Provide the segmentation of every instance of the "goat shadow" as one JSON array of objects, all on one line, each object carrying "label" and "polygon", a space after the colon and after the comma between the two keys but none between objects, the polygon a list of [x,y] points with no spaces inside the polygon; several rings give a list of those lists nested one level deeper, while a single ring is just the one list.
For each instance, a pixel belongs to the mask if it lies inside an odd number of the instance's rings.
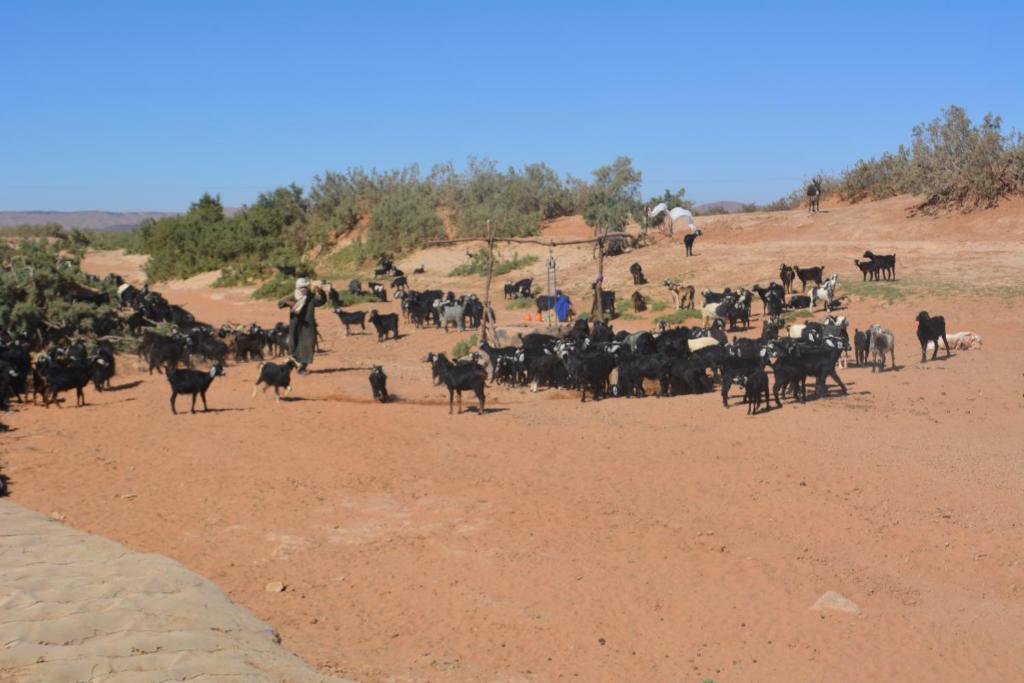
[{"label": "goat shadow", "polygon": [[312,369],[308,370],[310,375],[319,374],[331,374],[343,372],[348,372],[362,370],[369,370],[369,368],[355,367],[333,367],[335,368]]},{"label": "goat shadow", "polygon": [[252,408],[216,408],[205,410],[197,409],[195,413],[191,413],[187,408],[183,410],[179,409],[176,416],[191,415],[201,415],[205,413],[215,414],[213,413],[242,412],[252,410]]},{"label": "goat shadow", "polygon": [[957,357],[959,355],[955,352],[951,351],[948,356],[944,355],[944,346],[939,352],[939,354],[933,359],[930,351],[928,352],[925,363],[918,362],[917,365],[923,365],[927,363],[938,361],[944,362]]},{"label": "goat shadow", "polygon": [[137,380],[133,381],[114,386],[111,386],[104,389],[104,392],[114,392],[121,391],[137,387],[143,383],[143,380]]},{"label": "goat shadow", "polygon": [[[484,408],[483,415],[494,413],[506,412],[510,409],[506,408],[495,408]],[[471,406],[463,409],[463,414],[468,413],[479,413],[479,407],[475,406]],[[453,412],[453,416],[458,414]]]},{"label": "goat shadow", "polygon": [[74,397],[70,398],[59,397],[51,401],[49,405],[57,407],[62,410],[66,408],[101,408],[107,405],[112,405],[120,403],[132,402],[137,399],[133,397],[126,397],[116,401],[109,401],[101,403],[90,402],[87,400],[83,405],[78,405],[75,401]]}]

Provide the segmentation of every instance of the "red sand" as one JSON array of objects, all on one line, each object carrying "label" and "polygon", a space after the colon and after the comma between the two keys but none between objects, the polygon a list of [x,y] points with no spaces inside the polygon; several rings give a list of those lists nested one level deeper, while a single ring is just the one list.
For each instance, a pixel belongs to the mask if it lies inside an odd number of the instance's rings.
[{"label": "red sand", "polygon": [[[14,500],[140,550],[167,554],[207,577],[280,630],[284,643],[319,668],[370,681],[470,680],[795,681],[1018,681],[1024,679],[1024,586],[1021,289],[1024,272],[1024,204],[973,215],[906,219],[906,198],[851,207],[831,207],[814,218],[801,212],[697,218],[705,233],[686,260],[679,245],[667,244],[609,260],[607,282],[628,298],[628,265],[640,260],[652,284],[642,289],[655,299],[669,299],[658,280],[677,275],[701,289],[776,279],[779,262],[819,265],[842,276],[839,292],[861,277],[851,261],[866,249],[898,254],[902,299],[893,304],[856,297],[847,313],[855,328],[878,322],[896,330],[898,372],[841,369],[851,393],[747,418],[744,407],[722,408],[718,395],[579,403],[575,394],[489,388],[490,415],[450,417],[422,359],[427,351],[448,351],[462,335],[407,329],[401,341],[378,344],[370,333],[347,338],[330,313],[319,316],[326,341],[313,375],[296,379],[293,400],[276,404],[268,395],[248,401],[256,365],[235,365],[210,390],[211,414],[171,416],[165,378],[136,372],[133,358],[122,358],[118,392],[88,394],[88,408],[17,408],[3,419],[18,430],[0,441]],[[247,301],[243,293],[174,283],[158,288],[208,322],[280,320],[274,304]],[[921,308],[946,317],[950,330],[982,334],[984,347],[920,365],[912,318]],[[412,283],[479,292],[481,280],[441,276],[464,256],[455,248],[417,253],[402,262],[428,269]],[[595,271],[588,248],[559,249],[560,279],[580,299]],[[383,363],[399,401],[383,407],[370,401],[365,367]],[[861,606],[860,615],[808,609],[825,591],[837,591]],[[121,255],[99,254],[89,260],[95,273],[129,268]],[[523,312],[498,305],[499,323],[519,322]],[[649,316],[616,324],[629,330],[652,325]],[[271,580],[288,584],[283,594],[263,591]],[[568,220],[553,231],[565,238],[576,229]],[[543,257],[530,271],[543,281]]]}]

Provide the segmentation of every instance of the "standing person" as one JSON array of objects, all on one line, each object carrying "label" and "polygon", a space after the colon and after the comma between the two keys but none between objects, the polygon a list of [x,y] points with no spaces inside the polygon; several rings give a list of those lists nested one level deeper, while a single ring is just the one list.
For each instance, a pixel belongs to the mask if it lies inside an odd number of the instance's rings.
[{"label": "standing person", "polygon": [[287,339],[290,359],[296,364],[300,375],[308,374],[307,366],[313,361],[317,337],[317,327],[315,313],[315,308],[324,304],[327,298],[323,290],[318,288],[311,291],[309,279],[301,277],[296,280],[294,294],[277,302],[280,308],[289,307],[289,327]]}]

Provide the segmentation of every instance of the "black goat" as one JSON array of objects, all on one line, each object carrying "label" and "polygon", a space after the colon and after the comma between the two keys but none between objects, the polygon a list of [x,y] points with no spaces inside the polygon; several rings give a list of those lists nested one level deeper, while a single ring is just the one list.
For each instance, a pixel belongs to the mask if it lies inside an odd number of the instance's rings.
[{"label": "black goat", "polygon": [[895,254],[889,255],[876,255],[869,250],[864,252],[863,257],[869,259],[871,263],[875,264],[877,269],[876,275],[877,280],[877,272],[880,271],[884,279],[896,279],[896,258]]},{"label": "black goat", "polygon": [[369,282],[368,285],[370,291],[380,302],[387,303],[387,289],[383,284],[376,282]]},{"label": "black goat", "polygon": [[545,295],[540,295],[536,297],[535,302],[538,313],[543,313],[554,308],[554,305],[558,298],[558,295],[553,296]]},{"label": "black goat", "polygon": [[471,390],[476,394],[479,406],[477,415],[483,415],[485,410],[485,395],[484,388],[486,380],[486,370],[475,362],[454,364],[442,353],[437,354],[429,353],[425,361],[431,363],[434,376],[449,389],[449,415],[451,415],[454,396],[458,395],[458,413],[462,414],[462,392]]},{"label": "black goat", "polygon": [[698,355],[694,355],[686,357],[674,359],[671,364],[668,375],[662,379],[662,395],[700,394],[705,393],[713,390],[711,379],[707,376],[708,359]]},{"label": "black goat", "polygon": [[[603,290],[600,293],[600,309],[602,315],[606,315],[612,319],[615,315],[615,308],[616,292]],[[592,289],[597,288],[592,285]]]},{"label": "black goat", "polygon": [[933,342],[935,346],[932,356],[932,360],[935,360],[939,349],[938,342],[940,338],[944,342],[948,359],[950,355],[950,349],[948,341],[946,337],[946,328],[945,321],[943,316],[930,316],[926,311],[922,311],[915,317],[918,324],[917,331],[917,336],[920,342],[922,355],[921,362],[926,362],[926,351],[928,342]]},{"label": "black goat", "polygon": [[398,315],[393,313],[382,315],[379,314],[376,309],[372,309],[369,320],[374,326],[378,335],[378,342],[385,341],[390,333],[393,339],[398,339]]},{"label": "black goat", "polygon": [[394,278],[391,282],[391,288],[398,291],[405,290],[408,286],[408,281],[406,276],[402,275]]},{"label": "black goat", "polygon": [[220,363],[216,363],[207,372],[189,369],[170,369],[167,373],[167,378],[172,390],[170,401],[172,414],[176,414],[176,399],[179,394],[187,394],[192,396],[191,413],[195,413],[196,396],[201,396],[204,413],[208,410],[206,399],[206,393],[214,378],[225,375],[224,366]]},{"label": "black goat", "polygon": [[785,290],[783,286],[772,281],[766,289],[756,284],[751,288],[758,296],[761,300],[763,305],[763,310],[762,315],[778,315],[781,313],[785,296]]},{"label": "black goat", "polygon": [[768,345],[767,355],[774,360],[773,369],[775,376],[773,391],[777,406],[782,407],[779,399],[780,391],[789,386],[797,387],[798,398],[803,403],[806,399],[806,377],[811,376],[816,378],[816,395],[820,397],[827,394],[826,378],[831,377],[840,387],[842,394],[846,394],[848,390],[835,371],[835,366],[844,348],[842,339],[829,338],[821,345],[792,344],[788,346],[774,342]]},{"label": "black goat", "polygon": [[784,289],[784,293],[791,293],[796,274],[794,268],[783,263],[780,267],[780,278]]},{"label": "black goat", "polygon": [[600,351],[579,353],[563,350],[560,355],[570,378],[581,390],[581,402],[585,402],[587,390],[591,390],[593,401],[605,395],[609,376],[616,365],[615,357]]},{"label": "black goat", "polygon": [[14,395],[14,391],[11,387],[12,382],[16,381],[18,377],[18,371],[11,365],[4,361],[0,361],[0,411],[6,411],[8,408],[8,400],[9,396]]},{"label": "black goat", "polygon": [[341,322],[345,328],[345,335],[349,337],[350,331],[350,326],[355,325],[359,325],[362,330],[365,331],[365,323],[366,315],[365,311],[360,311],[346,312],[339,307],[334,309]]},{"label": "black goat", "polygon": [[255,398],[257,391],[262,383],[264,386],[264,393],[269,386],[274,388],[276,398],[280,401],[280,389],[284,388],[287,395],[291,390],[290,378],[292,369],[296,367],[294,362],[290,358],[285,364],[278,364],[261,362],[259,366],[259,375],[254,387],[251,398]]},{"label": "black goat", "polygon": [[102,391],[110,386],[110,380],[116,373],[115,358],[111,348],[103,347],[98,347],[94,352],[92,357],[89,362],[91,378],[93,384],[97,391]]},{"label": "black goat", "polygon": [[144,354],[148,364],[149,375],[155,369],[159,372],[165,372],[178,366],[179,362],[188,364],[189,354],[186,342],[182,339],[161,335],[148,330],[144,334],[139,346],[139,354]]},{"label": "black goat", "polygon": [[638,313],[646,310],[647,306],[646,299],[639,291],[635,291],[631,297],[634,307],[634,311]]},{"label": "black goat", "polygon": [[533,278],[524,278],[514,283],[513,285],[515,292],[515,298],[528,297],[532,295],[533,287]]},{"label": "black goat", "polygon": [[803,269],[795,265],[793,267],[797,276],[800,280],[802,285],[802,292],[806,292],[806,286],[809,281],[819,286],[822,284],[824,266],[815,267]]},{"label": "black goat", "polygon": [[646,395],[643,386],[643,379],[659,380],[658,396],[661,397],[666,384],[665,380],[671,368],[672,358],[666,354],[643,355],[630,353],[623,356],[619,362],[616,392],[619,397],[624,396],[628,398],[633,396],[642,397]]},{"label": "black goat", "polygon": [[811,307],[811,295],[800,295],[792,294],[788,303],[788,307],[792,309],[809,308]]},{"label": "black goat", "polygon": [[234,345],[235,359],[239,362],[258,358],[261,362],[264,358],[262,352],[263,344],[259,334],[253,333],[238,333],[234,340]]},{"label": "black goat", "polygon": [[870,330],[862,331],[858,329],[855,331],[853,343],[855,352],[855,360],[858,366],[863,366],[867,364],[870,345]]},{"label": "black goat", "polygon": [[389,398],[386,385],[387,377],[383,370],[382,366],[374,365],[371,369],[369,376],[369,381],[374,399],[382,403],[388,402]]},{"label": "black goat", "polygon": [[633,279],[633,284],[638,285],[646,284],[647,280],[644,275],[640,263],[634,263],[630,266],[629,270]]},{"label": "black goat", "polygon": [[762,353],[763,345],[757,340],[735,338],[731,346],[727,350],[727,355],[718,363],[721,376],[721,396],[724,407],[728,407],[728,394],[733,382],[745,386],[746,379],[756,371],[761,369],[765,362]]},{"label": "black goat", "polygon": [[855,258],[854,260],[855,265],[859,268],[862,273],[862,281],[879,279],[879,263],[874,261],[861,261]]},{"label": "black goat", "polygon": [[63,367],[59,366],[46,367],[42,372],[44,385],[42,390],[44,406],[48,407],[51,402],[55,402],[60,407],[57,397],[59,393],[74,389],[76,393],[76,406],[86,405],[83,389],[89,382],[92,377],[88,366],[83,364]]},{"label": "black goat", "polygon": [[739,378],[738,382],[745,388],[745,399],[748,407],[747,412],[748,415],[756,415],[762,403],[762,398],[767,411],[770,407],[770,402],[769,385],[767,373],[760,367],[748,375]]},{"label": "black goat", "polygon": [[685,253],[687,257],[692,256],[692,250],[693,244],[697,238],[703,234],[699,229],[695,231],[686,235],[684,238]]}]

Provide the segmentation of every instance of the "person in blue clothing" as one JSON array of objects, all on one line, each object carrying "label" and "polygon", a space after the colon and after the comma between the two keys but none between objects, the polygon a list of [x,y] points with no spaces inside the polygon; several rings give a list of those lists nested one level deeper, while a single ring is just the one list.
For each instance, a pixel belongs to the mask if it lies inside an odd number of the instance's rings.
[{"label": "person in blue clothing", "polygon": [[560,291],[556,295],[556,299],[553,307],[555,311],[556,317],[559,322],[564,322],[568,320],[571,314],[572,308],[571,300]]}]

